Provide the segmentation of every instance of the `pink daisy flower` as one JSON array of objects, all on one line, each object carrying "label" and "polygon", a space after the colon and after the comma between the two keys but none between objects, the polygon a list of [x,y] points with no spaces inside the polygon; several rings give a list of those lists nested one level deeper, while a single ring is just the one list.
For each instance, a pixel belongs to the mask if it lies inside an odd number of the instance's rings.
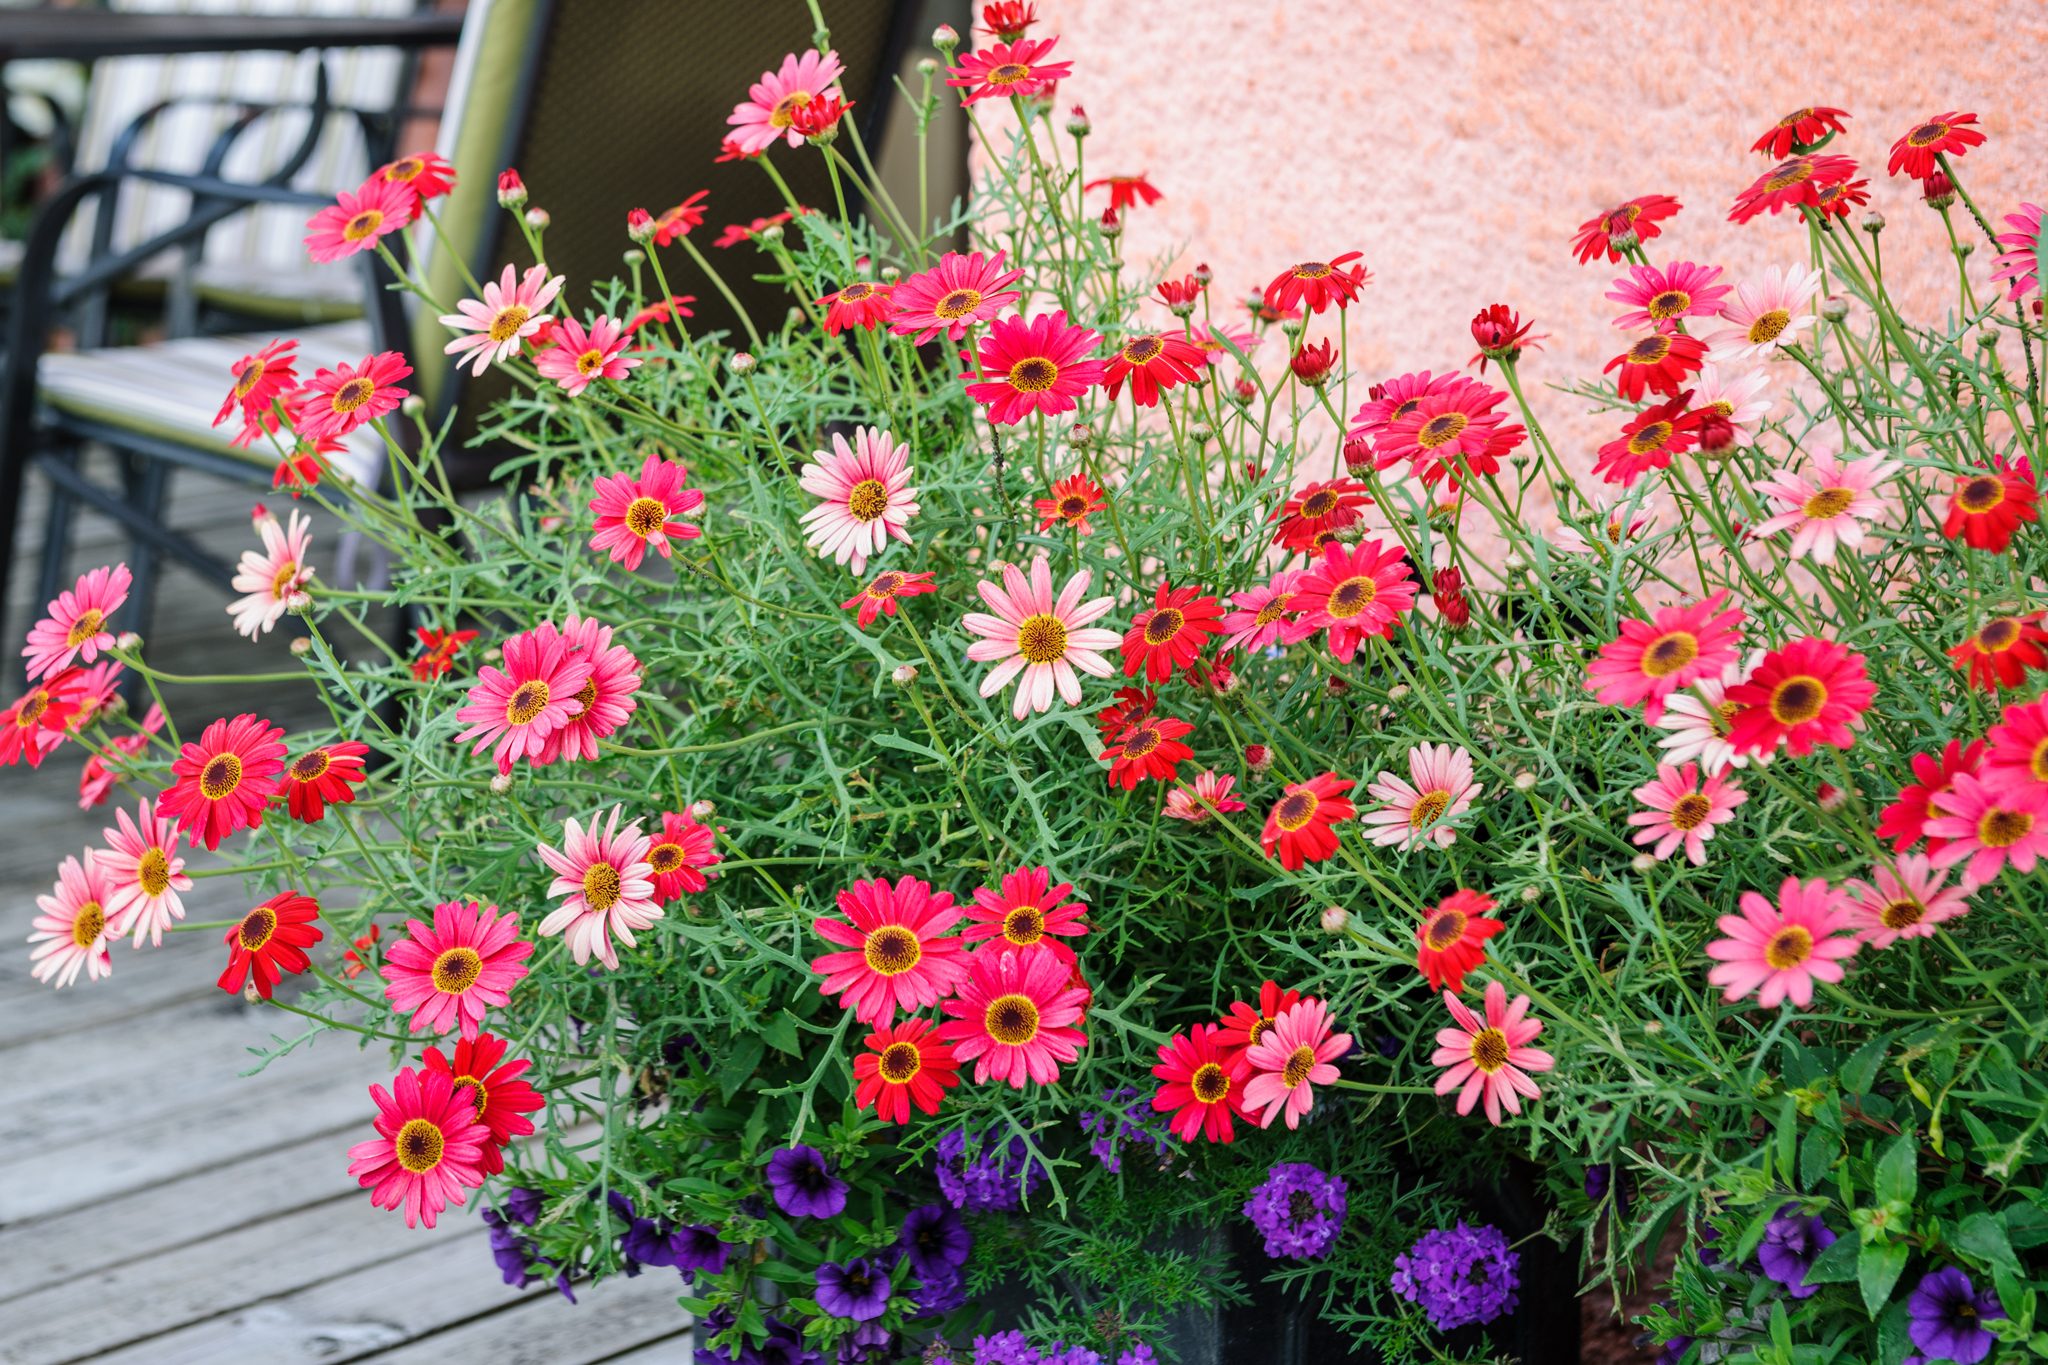
[{"label": "pink daisy flower", "polygon": [[1341,1075],[1333,1063],[1351,1048],[1351,1035],[1333,1032],[1326,1005],[1318,999],[1306,998],[1282,1010],[1244,1055],[1251,1071],[1242,1096],[1247,1111],[1260,1111],[1257,1116],[1260,1128],[1270,1127],[1275,1119],[1284,1115],[1288,1129],[1293,1130],[1314,1105],[1313,1086],[1333,1084]]},{"label": "pink daisy flower", "polygon": [[1487,1119],[1497,1127],[1503,1122],[1502,1114],[1519,1115],[1521,1098],[1538,1099],[1540,1091],[1530,1074],[1550,1071],[1556,1064],[1550,1053],[1528,1046],[1544,1031],[1542,1023],[1528,1016],[1530,997],[1520,994],[1509,1004],[1503,984],[1490,980],[1484,989],[1483,1018],[1473,1013],[1453,992],[1445,990],[1443,1000],[1457,1027],[1439,1030],[1432,1064],[1447,1068],[1434,1087],[1438,1096],[1457,1091],[1456,1112],[1462,1117],[1482,1102]]},{"label": "pink daisy flower", "polygon": [[1946,873],[1934,869],[1928,857],[1907,853],[1874,868],[1874,883],[1850,880],[1845,886],[1850,898],[1847,909],[1851,923],[1861,941],[1876,949],[1887,948],[1900,938],[1930,938],[1940,924],[1966,914],[1970,908],[1965,888],[1946,886]]},{"label": "pink daisy flower", "polygon": [[1060,955],[1046,948],[1020,950],[993,946],[969,958],[966,978],[940,1008],[951,1018],[939,1026],[938,1037],[953,1044],[959,1061],[976,1061],[976,1083],[997,1079],[1021,1090],[1027,1079],[1040,1085],[1057,1082],[1059,1064],[1074,1061],[1087,1039],[1078,1026],[1090,994]]},{"label": "pink daisy flower", "polygon": [[379,1112],[374,1124],[378,1138],[349,1148],[349,1174],[372,1191],[373,1207],[403,1209],[407,1225],[433,1227],[439,1214],[451,1203],[463,1205],[466,1191],[484,1184],[484,1152],[491,1140],[467,1088],[457,1090],[451,1074],[407,1067],[398,1072],[390,1092],[375,1083],[368,1088]]},{"label": "pink daisy flower", "polygon": [[408,937],[391,943],[381,973],[388,983],[384,993],[396,1013],[411,1015],[410,1032],[444,1033],[457,1028],[465,1040],[477,1037],[487,1008],[507,1006],[511,988],[530,971],[525,962],[535,949],[531,942],[519,939],[519,917],[471,902],[442,902],[434,907],[432,928],[417,918],[407,921]]},{"label": "pink daisy flower", "polygon": [[914,335],[914,344],[922,345],[941,332],[955,343],[963,338],[969,325],[990,321],[1021,297],[1013,287],[1022,278],[1022,269],[1004,271],[1004,251],[985,258],[979,251],[967,255],[948,251],[934,267],[898,281],[889,297],[892,305],[891,332],[897,335]]},{"label": "pink daisy flower", "polygon": [[139,802],[137,816],[132,820],[125,809],[116,811],[117,826],[102,830],[108,847],[88,853],[108,893],[104,901],[109,937],[121,937],[132,929],[137,949],[146,931],[153,946],[161,946],[162,934],[172,921],[185,918],[180,892],[191,890],[193,879],[183,874],[183,859],[176,854],[177,825],[144,799]]},{"label": "pink daisy flower", "polygon": [[736,105],[726,121],[735,130],[725,138],[727,145],[742,156],[755,156],[768,150],[780,138],[793,148],[804,145],[804,135],[793,127],[795,111],[828,92],[845,70],[836,53],[807,50],[801,54],[786,55],[777,71],[764,71],[760,79],[750,87],[747,100]]},{"label": "pink daisy flower", "polygon": [[273,340],[261,349],[243,357],[233,367],[234,382],[212,424],[218,426],[239,410],[244,425],[230,441],[236,447],[246,446],[279,428],[278,402],[299,386],[295,369],[297,341]]},{"label": "pink daisy flower", "polygon": [[107,627],[111,617],[125,603],[133,578],[126,563],[90,570],[48,604],[45,616],[30,629],[23,652],[27,677],[31,681],[54,675],[76,662],[90,664],[115,643],[115,634]]},{"label": "pink daisy flower", "polygon": [[1945,868],[1967,861],[1962,877],[1966,886],[1989,885],[2009,864],[2022,874],[2032,872],[2038,860],[2048,852],[2048,787],[2009,782],[1995,784],[1970,773],[1957,773],[1948,789],[1934,794],[1931,802],[1935,815],[1925,826],[1927,834],[1949,841],[1930,858],[1936,867]]},{"label": "pink daisy flower", "polygon": [[1306,574],[1301,570],[1281,570],[1265,584],[1231,594],[1230,599],[1236,609],[1222,615],[1221,626],[1225,634],[1219,646],[1220,651],[1243,650],[1247,652],[1279,646],[1292,622],[1292,600]]},{"label": "pink daisy flower", "polygon": [[1217,814],[1229,814],[1246,809],[1246,803],[1231,793],[1237,779],[1233,775],[1219,774],[1212,769],[1206,769],[1193,779],[1191,785],[1174,787],[1166,795],[1163,812],[1165,816],[1193,823],[1204,823]]},{"label": "pink daisy flower", "polygon": [[999,42],[961,57],[959,65],[948,69],[947,86],[969,89],[962,103],[967,106],[988,98],[1037,95],[1072,74],[1072,63],[1046,61],[1056,43],[1057,37],[1043,40],[1021,39],[1013,44]]},{"label": "pink daisy flower", "polygon": [[1480,476],[1498,472],[1498,461],[1489,451],[1505,417],[1498,409],[1508,395],[1471,379],[1459,379],[1455,386],[1447,382],[1398,405],[1382,429],[1374,434],[1374,466],[1383,471],[1406,459],[1414,474],[1432,486],[1448,474],[1457,476],[1462,468]]},{"label": "pink daisy flower", "polygon": [[1793,558],[1810,557],[1821,564],[1833,564],[1838,546],[1860,551],[1865,539],[1865,522],[1883,514],[1889,504],[1877,491],[1902,466],[1900,462],[1874,456],[1859,460],[1844,460],[1826,447],[1814,451],[1808,471],[1801,473],[1782,467],[1752,486],[1768,500],[1774,515],[1754,527],[1750,533],[1759,540],[1789,529],[1794,532],[1789,552]]},{"label": "pink daisy flower", "polygon": [[52,894],[36,896],[37,910],[28,942],[35,946],[31,954],[33,978],[61,989],[74,983],[82,969],[92,981],[112,974],[106,906],[110,893],[108,882],[89,849],[82,859],[67,856],[60,866]]},{"label": "pink daisy flower", "polygon": [[1747,658],[1726,665],[1719,677],[1698,679],[1690,691],[1674,693],[1666,699],[1665,712],[1654,724],[1667,734],[1657,742],[1664,751],[1663,761],[1670,764],[1698,763],[1702,773],[1711,776],[1731,767],[1763,766],[1771,761],[1772,753],[1749,754],[1736,750],[1730,739],[1733,717],[1742,707],[1726,699],[1727,688],[1741,684],[1763,657],[1763,650],[1752,650]]},{"label": "pink daisy flower", "polygon": [[396,411],[409,392],[397,385],[414,372],[397,351],[386,351],[366,358],[358,369],[343,363],[332,369],[318,369],[305,387],[295,392],[289,400],[296,434],[307,441],[340,440],[362,426]]},{"label": "pink daisy flower", "polygon": [[685,487],[687,467],[649,451],[637,477],[623,474],[596,476],[590,510],[597,515],[589,548],[603,551],[629,571],[638,570],[647,549],[652,548],[665,559],[671,557],[671,539],[689,540],[701,537],[702,529],[679,518],[704,506],[706,496],[698,489]]},{"label": "pink daisy flower", "polygon": [[1652,856],[1663,862],[1682,845],[1689,861],[1697,867],[1705,864],[1705,841],[1713,837],[1716,827],[1733,819],[1735,810],[1747,800],[1747,793],[1732,780],[1715,773],[1702,782],[1698,766],[1689,762],[1680,767],[1660,764],[1656,778],[1632,793],[1648,809],[1630,815],[1628,823],[1638,829],[1631,839],[1636,845],[1653,845]]},{"label": "pink daisy flower", "polygon": [[885,878],[856,882],[837,893],[836,902],[844,920],[819,916],[812,921],[815,932],[846,950],[826,953],[812,960],[810,970],[823,977],[820,994],[840,997],[841,1008],[853,1010],[856,1021],[873,1026],[888,1025],[899,1010],[908,1015],[937,1003],[963,983],[968,973],[964,944],[946,933],[962,915],[949,892],[937,892],[918,878],[904,876],[892,884]]},{"label": "pink daisy flower", "polygon": [[1743,442],[1753,440],[1760,424],[1773,407],[1770,375],[1760,367],[1722,367],[1709,360],[1694,377],[1692,408],[1694,412],[1710,411],[1729,422]]},{"label": "pink daisy flower", "polygon": [[1656,725],[1669,695],[1700,680],[1718,676],[1737,656],[1745,614],[1740,607],[1723,608],[1729,593],[1724,589],[1693,605],[1661,608],[1650,621],[1623,620],[1618,637],[1602,646],[1597,659],[1588,668],[1587,686],[1607,705],[1643,705],[1645,723]]},{"label": "pink daisy flower", "polygon": [[1787,999],[1802,1009],[1811,1004],[1815,981],[1834,983],[1844,979],[1842,960],[1855,954],[1861,941],[1847,931],[1852,927],[1842,894],[1818,879],[1803,883],[1796,877],[1786,877],[1780,888],[1776,906],[1755,891],[1744,892],[1740,899],[1741,914],[1721,916],[1716,923],[1724,936],[1707,944],[1705,952],[1718,963],[1708,973],[1709,983],[1724,987],[1724,1000],[1733,1003],[1755,993],[1759,1007],[1771,1010]]},{"label": "pink daisy flower", "polygon": [[1359,817],[1374,845],[1414,848],[1426,840],[1446,849],[1457,840],[1450,823],[1465,812],[1484,791],[1483,785],[1474,781],[1471,757],[1464,747],[1424,743],[1410,749],[1408,757],[1410,781],[1384,770],[1366,790],[1386,804]]},{"label": "pink daisy flower", "polygon": [[543,377],[553,379],[571,396],[580,395],[595,379],[619,380],[642,363],[640,356],[628,353],[629,333],[617,319],[606,316],[597,318],[588,330],[574,317],[560,318],[549,334],[553,344],[535,355],[535,366]]},{"label": "pink daisy flower", "polygon": [[852,446],[839,432],[832,433],[832,451],[818,451],[799,476],[802,489],[823,501],[800,518],[807,529],[806,540],[816,553],[861,574],[870,558],[879,556],[890,538],[910,545],[907,523],[919,510],[907,443],[896,441],[890,433],[865,426],[858,428]]},{"label": "pink daisy flower", "polygon": [[1995,259],[1992,280],[2008,286],[2008,299],[2016,300],[2039,290],[2044,258],[2048,253],[2048,224],[2044,224],[2044,209],[2038,205],[2023,202],[2018,212],[2003,217],[2010,230],[1996,235],[1996,242],[2005,248]]},{"label": "pink daisy flower", "polygon": [[552,622],[542,621],[532,632],[545,644],[558,637],[568,648],[568,658],[589,664],[590,672],[572,699],[582,708],[567,717],[544,738],[540,751],[531,758],[536,765],[543,766],[562,759],[594,762],[598,756],[598,740],[614,733],[637,709],[639,703],[633,696],[642,682],[640,662],[626,646],[612,644],[612,628],[594,620],[570,615],[558,635]]},{"label": "pink daisy flower", "polygon": [[2048,695],[2027,703],[2010,704],[2004,709],[2000,723],[1992,727],[1987,734],[1989,749],[1986,765],[1993,780],[2048,787]]},{"label": "pink daisy flower", "polygon": [[979,582],[976,589],[994,614],[970,612],[963,619],[964,628],[978,637],[966,650],[969,660],[997,664],[979,685],[980,696],[991,697],[1015,679],[1018,683],[1012,717],[1021,721],[1027,713],[1049,710],[1055,691],[1069,706],[1079,706],[1082,695],[1075,669],[1097,677],[1110,677],[1114,669],[1102,652],[1119,647],[1120,638],[1114,631],[1090,627],[1114,605],[1108,595],[1082,602],[1092,576],[1084,569],[1070,577],[1055,601],[1048,559],[1042,554],[1033,560],[1029,576],[1010,563],[1002,565],[1003,583]]},{"label": "pink daisy flower", "polygon": [[76,671],[72,676],[69,689],[71,702],[76,709],[69,728],[75,734],[100,721],[116,699],[125,667],[116,660],[106,659],[89,667]]},{"label": "pink daisy flower", "polygon": [[865,630],[880,615],[896,616],[898,600],[937,591],[930,572],[909,573],[891,570],[879,574],[854,595],[840,604],[842,609],[858,609],[857,625]]},{"label": "pink daisy flower", "polygon": [[97,753],[87,759],[81,770],[79,788],[79,805],[81,809],[91,809],[103,803],[111,793],[117,777],[130,772],[130,762],[148,748],[150,736],[162,729],[165,718],[160,707],[153,703],[144,717],[141,733],[113,736],[105,742],[115,765],[110,767],[108,759]]},{"label": "pink daisy flower", "polygon": [[1398,544],[1390,547],[1377,540],[1365,540],[1353,547],[1336,542],[1324,546],[1319,559],[1311,563],[1295,587],[1287,606],[1298,614],[1296,622],[1287,628],[1287,636],[1296,642],[1326,629],[1330,654],[1341,662],[1352,662],[1361,642],[1368,637],[1388,638],[1396,621],[1413,606],[1417,589]]},{"label": "pink daisy flower", "polygon": [[252,524],[263,541],[263,550],[244,550],[230,587],[244,595],[227,606],[237,632],[253,641],[271,630],[287,612],[303,610],[313,599],[306,589],[315,573],[306,561],[311,539],[310,521],[295,508],[289,513],[289,526],[281,526],[277,518],[259,505]]},{"label": "pink daisy flower", "polygon": [[203,843],[211,851],[236,830],[261,827],[265,805],[279,790],[287,753],[283,729],[248,712],[229,719],[221,718],[206,726],[198,742],[187,742],[172,765],[174,784],[159,797],[158,809],[163,815],[177,820],[191,847]]},{"label": "pink daisy flower", "polygon": [[665,905],[680,899],[683,895],[703,892],[709,883],[703,870],[720,862],[721,857],[714,848],[717,829],[699,822],[688,813],[663,812],[658,834],[652,836],[646,859],[655,876],[655,898]]},{"label": "pink daisy flower", "polygon": [[574,961],[581,967],[593,956],[614,971],[619,966],[612,935],[629,947],[637,946],[633,931],[646,929],[665,915],[655,898],[654,871],[645,858],[652,842],[635,819],[619,828],[623,806],[613,806],[601,833],[596,822],[605,812],[594,813],[584,828],[572,817],[565,821],[562,849],[537,845],[536,854],[557,875],[544,894],[566,897],[538,926],[538,936],[564,934]]},{"label": "pink daisy flower", "polygon": [[465,705],[456,712],[456,719],[470,724],[455,737],[458,744],[476,738],[473,754],[491,747],[499,772],[510,773],[513,763],[521,758],[538,759],[546,750],[548,738],[581,709],[580,690],[589,682],[594,661],[578,654],[559,636],[531,631],[508,637],[503,646],[504,669],[485,664],[466,694]]},{"label": "pink daisy flower", "polygon": [[308,221],[305,242],[309,255],[315,262],[327,263],[376,248],[384,237],[407,227],[418,214],[419,197],[410,187],[373,175],[355,190],[339,192],[336,203],[320,210]]},{"label": "pink daisy flower", "polygon": [[1734,299],[1724,304],[1720,315],[1729,325],[1706,336],[1711,362],[1724,365],[1741,361],[1770,359],[1782,348],[1796,342],[1803,331],[1817,320],[1806,308],[1820,289],[1821,278],[1819,270],[1800,271],[1797,267],[1768,267],[1756,281],[1738,284]]},{"label": "pink daisy flower", "polygon": [[989,420],[998,425],[1015,425],[1035,412],[1053,416],[1075,409],[1077,397],[1105,380],[1106,363],[1088,355],[1102,340],[1095,331],[1071,324],[1063,310],[1026,320],[1020,316],[996,320],[979,343],[978,369],[960,377],[977,381],[967,385],[967,395],[987,408]]},{"label": "pink daisy flower", "polygon": [[498,281],[483,284],[481,301],[464,299],[456,304],[456,313],[439,316],[440,323],[463,334],[444,345],[444,354],[457,356],[456,367],[471,363],[473,375],[481,376],[492,363],[518,356],[525,339],[538,333],[549,319],[546,313],[565,283],[562,276],[549,276],[545,265],[530,266],[520,277],[509,263]]},{"label": "pink daisy flower", "polygon": [[1623,304],[1631,310],[1614,319],[1616,326],[1624,329],[1653,328],[1666,332],[1687,316],[1712,316],[1720,310],[1722,300],[1733,286],[1715,284],[1723,270],[1682,260],[1668,266],[1632,265],[1627,276],[1619,279],[1605,297]]},{"label": "pink daisy flower", "polygon": [[1088,908],[1083,902],[1065,900],[1074,889],[1071,883],[1052,884],[1048,867],[1019,868],[1001,877],[1000,891],[985,887],[975,889],[973,906],[965,911],[969,924],[961,936],[964,943],[993,939],[992,947],[1032,948],[1043,944],[1072,958],[1072,950],[1058,938],[1081,936],[1089,929],[1084,920]]}]

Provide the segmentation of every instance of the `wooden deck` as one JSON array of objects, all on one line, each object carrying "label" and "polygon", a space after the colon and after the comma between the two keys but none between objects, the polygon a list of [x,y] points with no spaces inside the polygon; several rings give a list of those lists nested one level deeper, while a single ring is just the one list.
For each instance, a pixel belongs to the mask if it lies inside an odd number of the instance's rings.
[{"label": "wooden deck", "polygon": [[[508,1365],[686,1362],[692,1357],[675,1277],[662,1271],[579,1289],[574,1307],[539,1283],[523,1293],[502,1284],[477,1217],[451,1208],[435,1230],[407,1229],[399,1215],[374,1208],[346,1174],[348,1146],[371,1135],[367,1083],[390,1078],[384,1054],[358,1052],[347,1035],[331,1034],[251,1077],[249,1048],[297,1031],[294,1016],[248,1005],[214,987],[225,953],[216,932],[171,934],[160,951],[115,944],[112,977],[56,992],[30,978],[26,940],[37,894],[48,892],[61,857],[99,842],[113,805],[82,813],[75,793],[82,750],[66,745],[36,769],[0,769],[0,938],[0,1121],[0,1361],[44,1365],[85,1359],[139,1365],[401,1362]],[[221,594],[174,568],[166,573],[147,653],[170,672],[268,671],[287,666],[282,637],[251,645],[232,633]],[[254,543],[247,518],[251,492],[188,475],[177,486],[171,519],[229,560]],[[198,690],[166,695],[174,718],[188,728],[228,709],[258,709],[289,729],[319,716],[309,688],[283,687],[263,696],[238,688],[225,703]],[[228,919],[248,909],[238,878],[203,879],[185,899],[191,921]],[[74,571],[120,557],[107,526],[82,519]],[[334,563],[334,526],[316,522],[314,564]],[[17,638],[30,584],[19,584],[5,621]],[[40,540],[40,499],[30,504],[24,537],[32,554]]]}]

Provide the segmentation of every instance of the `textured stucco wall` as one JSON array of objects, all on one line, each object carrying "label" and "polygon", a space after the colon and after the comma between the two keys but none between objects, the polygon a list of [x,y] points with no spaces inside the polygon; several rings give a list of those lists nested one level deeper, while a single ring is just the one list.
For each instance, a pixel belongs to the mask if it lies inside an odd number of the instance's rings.
[{"label": "textured stucco wall", "polygon": [[[1650,248],[1653,259],[1723,264],[1732,276],[1807,256],[1804,231],[1781,216],[1738,227],[1725,220],[1730,201],[1770,164],[1747,148],[1783,112],[1813,102],[1849,110],[1849,134],[1826,149],[1856,158],[1886,219],[1886,271],[1909,314],[1938,317],[1955,299],[1954,271],[1938,217],[1920,203],[1916,184],[1884,175],[1889,143],[1930,112],[1976,110],[1989,140],[1960,164],[1965,184],[1994,221],[2022,199],[2048,199],[2048,128],[2037,99],[2048,73],[2048,4],[2022,0],[1949,8],[1903,0],[1827,4],[1578,0],[1398,4],[1327,0],[1041,0],[1041,34],[1060,34],[1059,56],[1077,62],[1058,99],[1090,110],[1089,175],[1146,171],[1167,198],[1129,216],[1126,256],[1140,259],[1184,245],[1179,261],[1214,265],[1217,302],[1230,304],[1289,262],[1361,248],[1376,279],[1351,313],[1353,365],[1363,378],[1463,363],[1472,353],[1467,320],[1483,304],[1504,300],[1553,337],[1523,368],[1531,382],[1587,378],[1621,348],[1605,292],[1619,267],[1577,264],[1567,245],[1577,223],[1637,193],[1671,193],[1686,207]],[[1572,419],[1572,400],[1553,393],[1541,401],[1546,424],[1577,437],[1575,465],[1590,466],[1590,441],[1612,424]],[[1981,245],[1970,265],[1979,283],[1990,273],[1990,251]]]}]

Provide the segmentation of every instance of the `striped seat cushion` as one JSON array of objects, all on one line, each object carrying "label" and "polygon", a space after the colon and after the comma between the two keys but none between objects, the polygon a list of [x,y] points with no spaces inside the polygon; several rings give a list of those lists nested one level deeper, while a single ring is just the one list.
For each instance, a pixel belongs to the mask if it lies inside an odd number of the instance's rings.
[{"label": "striped seat cushion", "polygon": [[[257,472],[275,469],[275,454],[266,443],[237,449],[229,441],[240,428],[233,419],[217,428],[212,423],[233,382],[235,364],[273,339],[268,333],[180,339],[149,346],[117,347],[42,356],[38,372],[41,400],[60,417],[67,415],[244,460]],[[347,322],[300,330],[297,369],[302,378],[345,361],[355,365],[374,348],[367,323]],[[386,460],[381,438],[367,426],[348,438],[344,452],[330,458],[334,469],[372,487]]]}]

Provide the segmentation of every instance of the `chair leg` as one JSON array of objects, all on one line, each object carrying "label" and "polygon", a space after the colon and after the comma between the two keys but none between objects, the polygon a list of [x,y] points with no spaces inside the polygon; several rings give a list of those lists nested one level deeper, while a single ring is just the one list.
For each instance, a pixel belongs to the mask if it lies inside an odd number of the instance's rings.
[{"label": "chair leg", "polygon": [[[161,549],[139,537],[130,536],[129,565],[133,578],[128,602],[122,613],[122,629],[138,632],[147,642],[162,559]],[[127,500],[140,514],[153,520],[160,518],[172,468],[167,462],[126,453],[121,456]],[[123,679],[123,692],[131,706],[140,705],[142,698],[142,679],[133,673]]]},{"label": "chair leg", "polygon": [[[77,509],[76,501],[67,490],[55,483],[49,483],[43,540],[39,556],[36,589],[29,608],[33,613],[40,604],[53,600],[63,589]],[[74,453],[62,457],[69,461],[76,461]]]}]

